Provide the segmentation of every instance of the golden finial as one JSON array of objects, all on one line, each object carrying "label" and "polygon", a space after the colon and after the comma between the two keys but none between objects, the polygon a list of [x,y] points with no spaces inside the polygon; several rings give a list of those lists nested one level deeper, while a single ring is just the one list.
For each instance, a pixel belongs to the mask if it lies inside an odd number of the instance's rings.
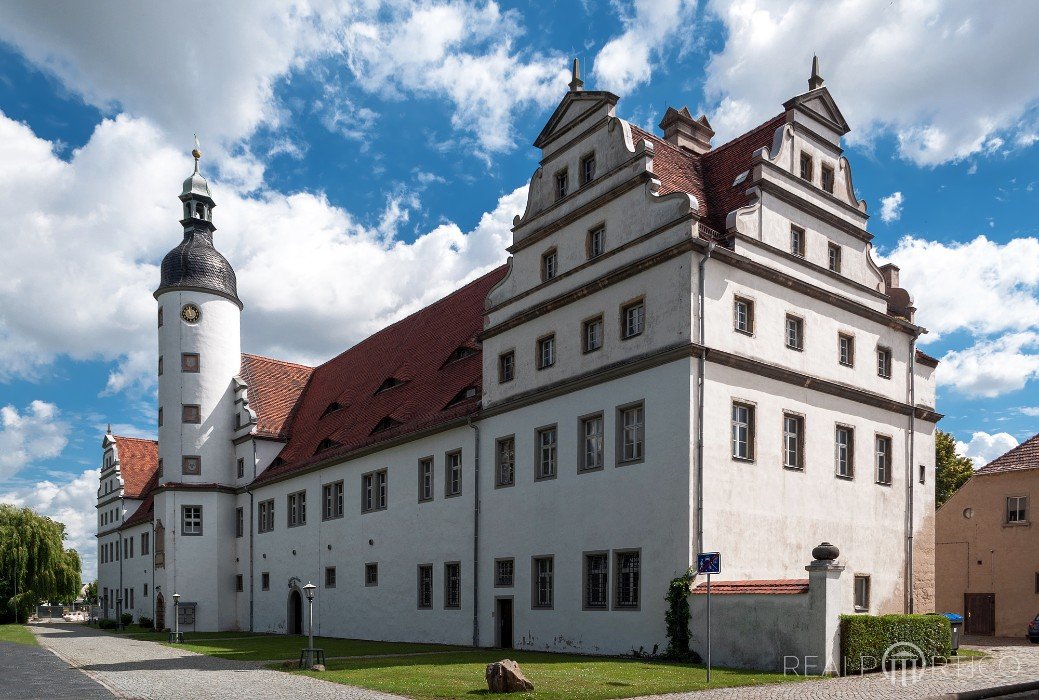
[{"label": "golden finial", "polygon": [[200,144],[196,133],[194,136],[195,147],[191,152],[196,162],[201,158],[202,154],[200,148]]}]

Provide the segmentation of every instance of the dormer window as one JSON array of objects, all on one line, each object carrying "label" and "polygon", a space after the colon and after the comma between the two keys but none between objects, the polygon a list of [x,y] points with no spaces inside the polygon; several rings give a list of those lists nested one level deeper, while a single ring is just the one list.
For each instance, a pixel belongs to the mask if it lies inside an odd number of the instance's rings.
[{"label": "dormer window", "polygon": [[800,178],[809,182],[813,182],[813,160],[811,155],[805,152],[801,152],[800,159]]},{"label": "dormer window", "polygon": [[324,438],[326,439],[321,440],[314,452],[315,455],[333,448],[339,446],[339,443],[329,438]]},{"label": "dormer window", "polygon": [[338,402],[334,401],[328,405],[319,418],[323,418],[333,412],[340,410],[342,407]]},{"label": "dormer window", "polygon": [[560,200],[566,197],[568,193],[568,171],[564,169],[555,175],[556,200]]},{"label": "dormer window", "polygon": [[581,159],[581,182],[582,186],[591,182],[595,177],[596,161],[594,153],[587,155]]},{"label": "dormer window", "polygon": [[471,356],[476,354],[477,350],[471,347],[465,346],[461,346],[452,352],[445,364],[445,365]]},{"label": "dormer window", "polygon": [[401,425],[401,422],[396,420],[388,416],[379,421],[373,429],[372,434],[391,429],[392,428]]},{"label": "dormer window", "polygon": [[477,387],[473,386],[469,386],[461,390],[444,408],[449,408],[469,399],[475,398],[479,394]]},{"label": "dormer window", "polygon": [[834,190],[835,175],[833,167],[826,164],[821,165],[821,183],[822,189],[828,193],[833,194]]},{"label": "dormer window", "polygon": [[404,381],[394,377],[389,377],[382,383],[375,393],[377,394],[400,385],[404,383]]},{"label": "dormer window", "polygon": [[556,277],[558,270],[558,255],[557,250],[553,248],[543,254],[541,269],[543,281],[548,281]]}]

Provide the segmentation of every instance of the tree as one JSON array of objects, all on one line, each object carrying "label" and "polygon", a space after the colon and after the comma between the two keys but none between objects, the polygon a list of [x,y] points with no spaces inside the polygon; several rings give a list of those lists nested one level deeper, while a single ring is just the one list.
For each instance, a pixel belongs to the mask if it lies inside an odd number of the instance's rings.
[{"label": "tree", "polygon": [[936,507],[942,506],[973,474],[973,462],[971,458],[961,456],[956,453],[954,437],[949,433],[937,429],[936,434],[936,474],[935,479]]},{"label": "tree", "polygon": [[79,554],[74,550],[64,549],[65,529],[63,524],[38,514],[28,508],[21,508],[8,504],[0,504],[0,616],[13,616],[16,622],[27,618],[35,606],[45,601],[63,602],[76,600],[81,586]]},{"label": "tree", "polygon": [[83,595],[84,600],[92,604],[98,599],[98,583],[96,579],[86,585]]}]

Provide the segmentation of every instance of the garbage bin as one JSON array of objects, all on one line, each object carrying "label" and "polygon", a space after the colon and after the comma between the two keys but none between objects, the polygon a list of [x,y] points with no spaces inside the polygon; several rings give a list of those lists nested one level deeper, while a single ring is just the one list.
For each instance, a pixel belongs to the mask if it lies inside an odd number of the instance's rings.
[{"label": "garbage bin", "polygon": [[955,613],[941,613],[950,621],[952,633],[951,649],[953,655],[957,655],[960,641],[960,634],[964,618],[960,615]]}]

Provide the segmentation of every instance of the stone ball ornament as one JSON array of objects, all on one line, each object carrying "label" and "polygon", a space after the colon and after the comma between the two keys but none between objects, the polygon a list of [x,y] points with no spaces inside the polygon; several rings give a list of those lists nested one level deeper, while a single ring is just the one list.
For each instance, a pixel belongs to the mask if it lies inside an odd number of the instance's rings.
[{"label": "stone ball ornament", "polygon": [[815,560],[822,561],[832,561],[837,559],[840,553],[838,547],[828,542],[823,542],[812,549],[812,555]]}]

